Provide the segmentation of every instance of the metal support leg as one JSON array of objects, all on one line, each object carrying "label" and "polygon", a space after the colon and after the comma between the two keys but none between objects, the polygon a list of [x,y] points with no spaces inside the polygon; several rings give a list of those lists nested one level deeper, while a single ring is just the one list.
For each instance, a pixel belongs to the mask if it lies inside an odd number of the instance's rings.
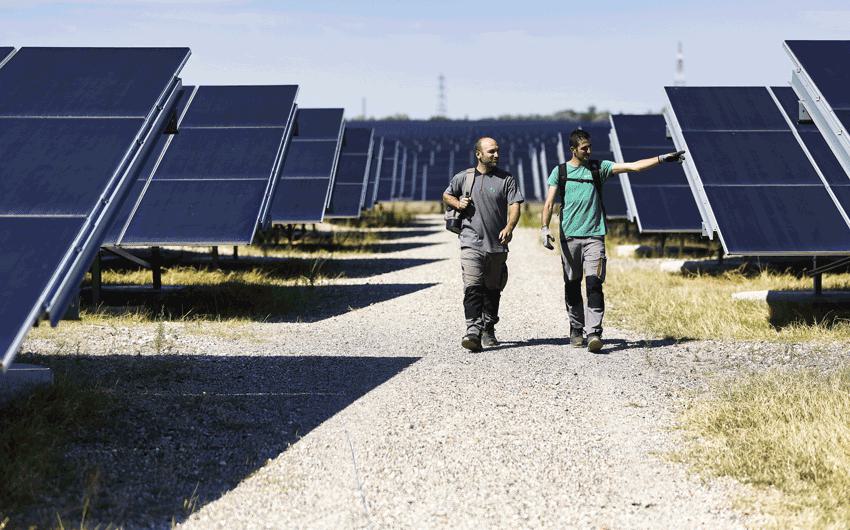
[{"label": "metal support leg", "polygon": [[238,246],[233,245],[233,253],[232,255],[234,260],[237,260],[238,258]]},{"label": "metal support leg", "polygon": [[287,225],[287,235],[289,247],[292,247],[293,243],[293,235],[294,227],[292,224],[288,224],[290,225]]},{"label": "metal support leg", "polygon": [[665,255],[666,235],[667,234],[661,234],[660,239],[660,255],[663,257]]},{"label": "metal support leg", "polygon": [[718,264],[722,265],[723,263],[723,257],[724,259],[722,244],[718,244],[717,254],[718,258]]},{"label": "metal support leg", "polygon": [[159,247],[152,247],[151,252],[151,267],[152,275],[153,289],[160,292],[162,288],[161,271],[161,256]]},{"label": "metal support leg", "polygon": [[[815,295],[822,295],[822,273],[818,273],[813,276],[813,289]],[[818,267],[817,261],[817,257],[813,255],[812,262],[812,267],[815,271]]]},{"label": "metal support leg", "polygon": [[212,246],[211,249],[211,254],[212,262],[215,267],[218,267],[219,263],[219,250],[218,246]]},{"label": "metal support leg", "polygon": [[686,239],[685,235],[681,235],[680,238],[679,250],[678,255],[680,258],[684,255],[684,251]]},{"label": "metal support leg", "polygon": [[98,250],[91,268],[91,287],[92,305],[96,306],[100,303],[101,297],[102,274],[101,271],[101,251]]}]

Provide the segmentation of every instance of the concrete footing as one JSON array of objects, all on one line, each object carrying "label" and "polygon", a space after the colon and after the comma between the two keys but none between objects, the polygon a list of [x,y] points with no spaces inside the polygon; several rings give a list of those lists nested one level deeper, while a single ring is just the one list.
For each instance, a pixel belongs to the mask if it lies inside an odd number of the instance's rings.
[{"label": "concrete footing", "polygon": [[0,405],[4,404],[14,398],[31,391],[34,387],[52,384],[53,380],[53,376],[52,372],[49,368],[35,365],[19,363],[15,363],[4,373],[0,373]]}]

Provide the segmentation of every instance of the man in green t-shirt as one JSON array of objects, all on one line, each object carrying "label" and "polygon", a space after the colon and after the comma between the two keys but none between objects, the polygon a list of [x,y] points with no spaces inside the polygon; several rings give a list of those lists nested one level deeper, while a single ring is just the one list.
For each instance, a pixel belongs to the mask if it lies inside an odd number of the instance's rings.
[{"label": "man in green t-shirt", "polygon": [[[567,163],[553,169],[548,179],[548,190],[541,217],[541,239],[544,246],[553,250],[553,239],[549,227],[556,197],[560,196],[562,203],[560,218],[560,241],[565,291],[565,300],[570,322],[570,342],[575,347],[582,347],[584,343],[583,330],[586,330],[588,351],[596,353],[602,348],[602,322],[604,314],[604,298],[602,286],[605,278],[606,260],[604,238],[606,234],[606,223],[602,201],[602,184],[612,175],[627,172],[631,174],[652,168],[664,162],[682,162],[684,150],[628,163],[616,163],[606,160],[599,162],[590,159],[592,148],[590,134],[578,128],[569,135],[569,143],[572,157]],[[586,276],[587,306],[585,311],[581,290],[582,275]]]}]

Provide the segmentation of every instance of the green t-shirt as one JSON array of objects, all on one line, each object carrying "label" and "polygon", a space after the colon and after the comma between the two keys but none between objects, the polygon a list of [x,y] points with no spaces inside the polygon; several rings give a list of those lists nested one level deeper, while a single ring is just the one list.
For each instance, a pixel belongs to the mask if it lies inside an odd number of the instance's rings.
[{"label": "green t-shirt", "polygon": [[[606,224],[602,208],[602,198],[598,196],[591,171],[584,165],[574,167],[568,161],[566,165],[568,178],[584,179],[589,182],[567,181],[562,214],[562,232],[567,237],[581,237],[604,236],[606,232]],[[604,159],[600,164],[599,174],[603,183],[611,176],[614,163]],[[552,171],[548,179],[548,186],[557,186],[559,173],[557,165]]]}]

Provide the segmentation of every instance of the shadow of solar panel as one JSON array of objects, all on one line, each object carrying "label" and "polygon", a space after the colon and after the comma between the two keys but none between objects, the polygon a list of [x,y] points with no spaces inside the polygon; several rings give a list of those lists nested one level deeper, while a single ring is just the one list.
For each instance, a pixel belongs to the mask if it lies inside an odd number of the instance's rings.
[{"label": "shadow of solar panel", "polygon": [[631,189],[639,210],[639,230],[647,232],[691,232],[700,230],[701,224],[701,219],[690,188],[687,184],[682,185],[650,186],[632,186]]},{"label": "shadow of solar panel", "polygon": [[193,99],[191,106],[180,126],[185,128],[200,127],[287,127],[298,90],[298,85],[278,85],[276,86],[201,86]]},{"label": "shadow of solar panel", "polygon": [[0,153],[4,154],[0,168],[0,213],[7,215],[87,215],[97,204],[108,180],[121,164],[130,140],[142,126],[142,119],[112,119],[108,120],[70,119],[55,120],[6,118],[0,120]]},{"label": "shadow of solar panel", "polygon": [[145,117],[152,111],[149,102],[160,98],[165,88],[162,77],[162,71],[178,71],[188,56],[188,49],[160,48],[38,48],[26,47],[20,49],[0,71],[0,116],[106,116]]},{"label": "shadow of solar panel", "polygon": [[344,111],[343,109],[307,109],[301,108],[298,111],[296,136],[300,139],[327,139],[331,138],[335,139],[339,137]]},{"label": "shadow of solar panel", "polygon": [[[315,217],[323,215],[326,201],[326,196],[323,190],[327,190],[328,178],[315,178],[283,179],[279,182],[275,197],[276,207],[280,207],[282,211],[286,212],[286,222],[295,223],[306,223],[319,222]],[[281,218],[275,216],[276,220]],[[323,191],[320,193],[316,190]]]},{"label": "shadow of solar panel", "polygon": [[179,244],[201,245],[232,244],[249,244],[253,238],[258,209],[266,189],[267,179],[255,180],[219,180],[212,185],[208,180],[155,180],[150,183],[135,216],[132,220],[124,237],[121,241],[121,245],[156,245]]},{"label": "shadow of solar panel", "polygon": [[269,179],[277,158],[284,132],[284,128],[181,128],[179,134],[175,135],[166,153],[154,176],[154,180],[187,179],[221,180],[226,179]]}]

